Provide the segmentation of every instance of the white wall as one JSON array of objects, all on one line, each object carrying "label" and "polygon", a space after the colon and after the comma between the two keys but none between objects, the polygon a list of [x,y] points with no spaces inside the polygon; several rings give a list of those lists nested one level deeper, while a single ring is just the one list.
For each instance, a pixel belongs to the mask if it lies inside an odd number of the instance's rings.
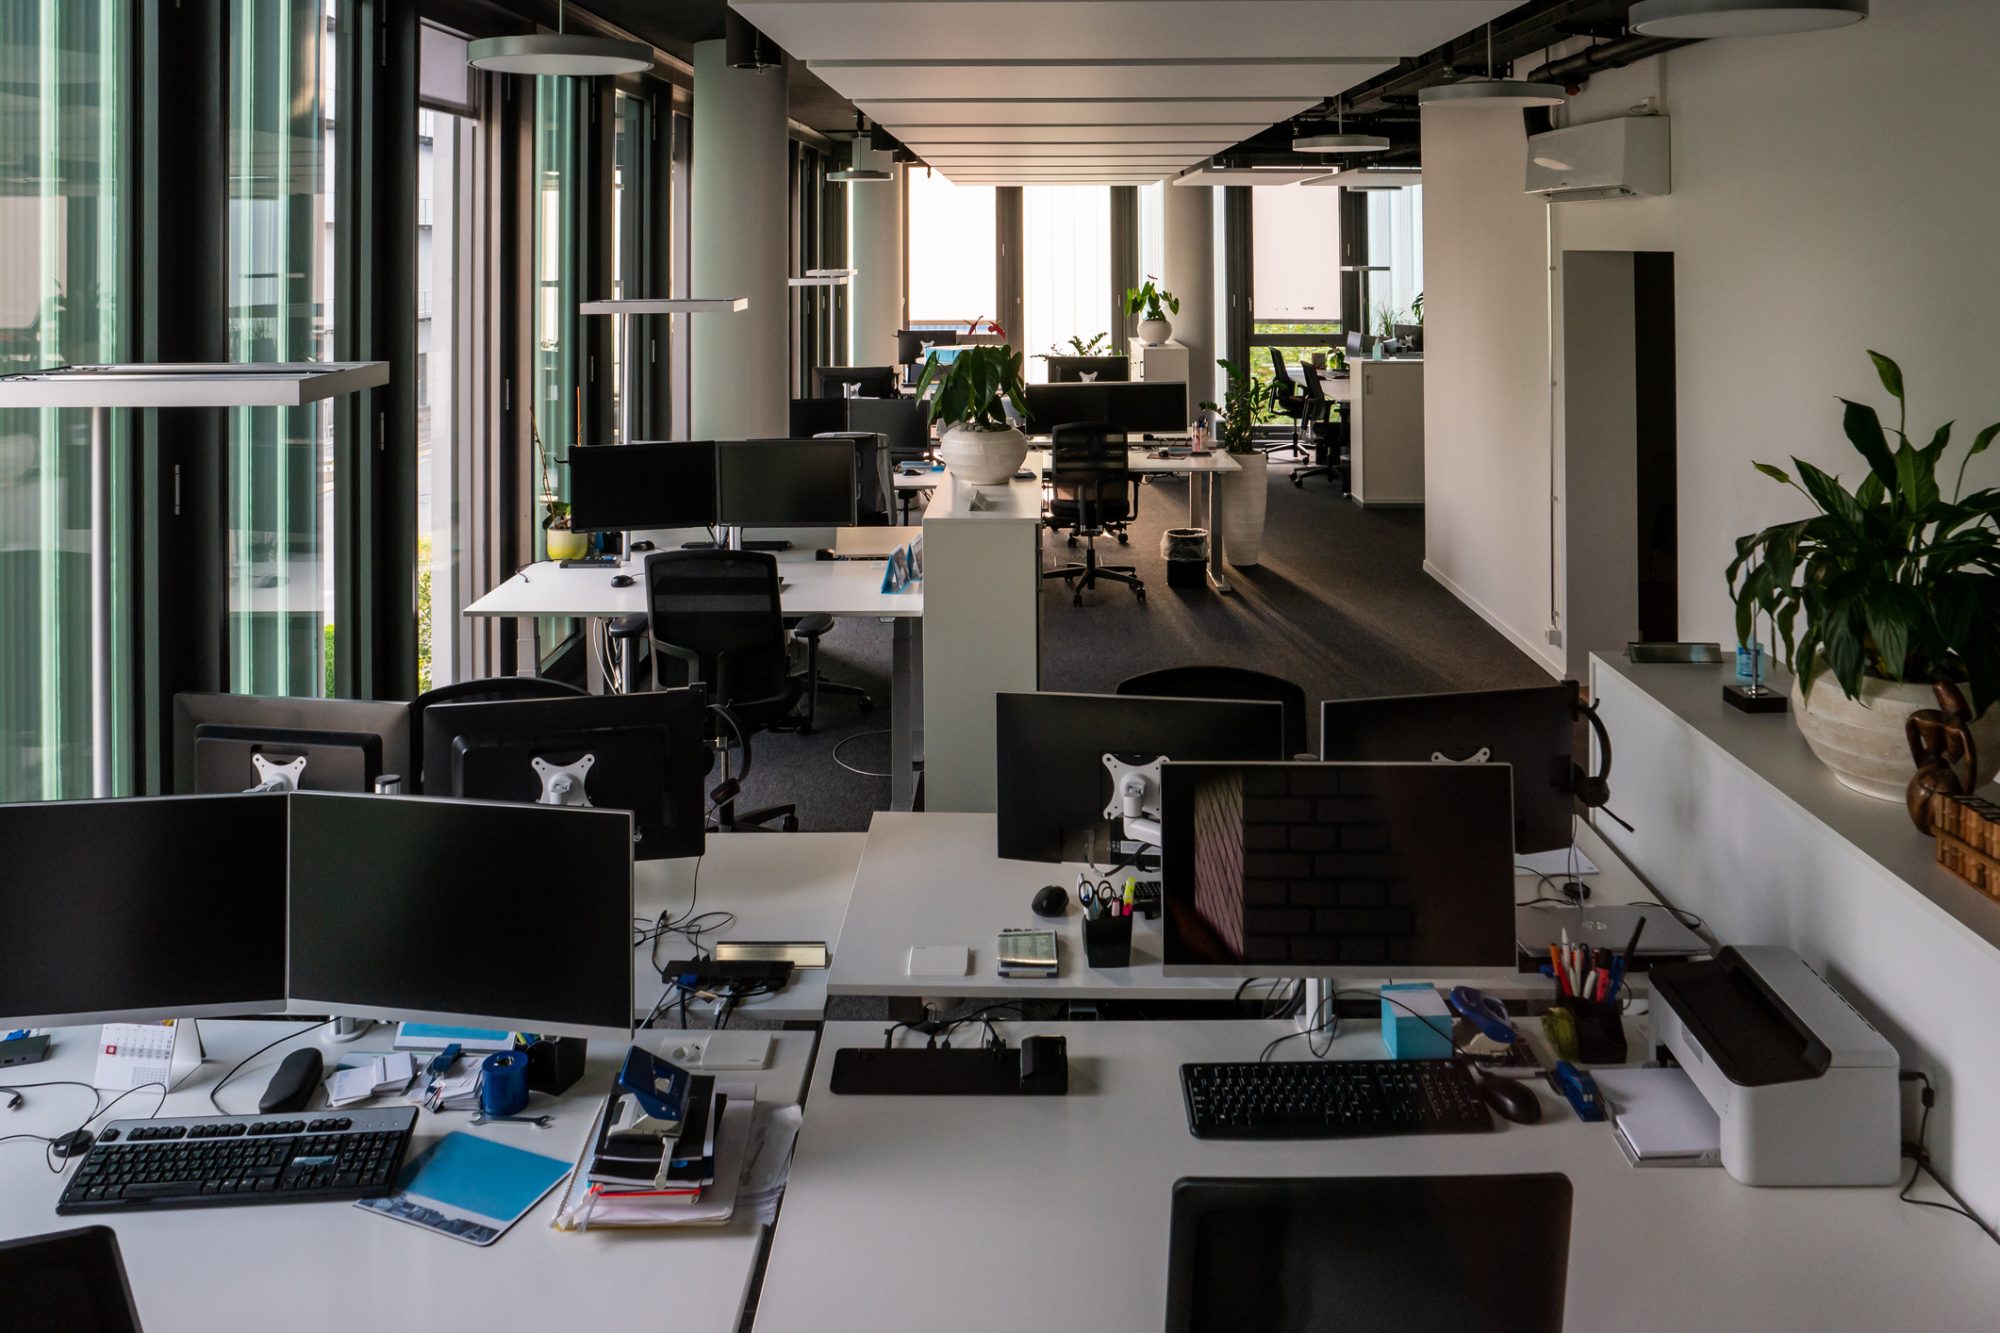
[{"label": "white wall", "polygon": [[[2000,262],[1993,236],[2000,195],[2000,105],[1988,87],[2000,50],[2000,6],[1940,0],[1898,0],[1858,26],[1828,33],[1701,43],[1596,79],[1561,115],[1572,123],[1618,115],[1650,95],[1673,117],[1673,193],[1660,199],[1569,204],[1552,210],[1555,250],[1669,249],[1676,254],[1681,638],[1734,640],[1723,574],[1737,535],[1800,514],[1800,497],[1752,473],[1749,460],[1800,456],[1855,477],[1858,462],[1841,435],[1838,395],[1879,403],[1886,399],[1864,354],[1873,347],[1901,360],[1915,401],[1912,431],[1959,419],[1962,439],[2000,415],[1991,362],[2000,340]],[[1523,156],[1520,116],[1505,112],[1427,112],[1424,119],[1429,447],[1428,555],[1435,572],[1518,639],[1538,640],[1547,623],[1547,393],[1539,358],[1547,305],[1537,205],[1520,194]],[[2000,461],[1976,462],[1967,484],[2000,482]]]},{"label": "white wall", "polygon": [[897,331],[904,326],[903,197],[905,173],[895,167],[890,153],[871,150],[864,155],[864,164],[894,172],[894,181],[849,185],[849,263],[857,270],[847,289],[850,335],[849,365],[887,365],[896,363]]}]

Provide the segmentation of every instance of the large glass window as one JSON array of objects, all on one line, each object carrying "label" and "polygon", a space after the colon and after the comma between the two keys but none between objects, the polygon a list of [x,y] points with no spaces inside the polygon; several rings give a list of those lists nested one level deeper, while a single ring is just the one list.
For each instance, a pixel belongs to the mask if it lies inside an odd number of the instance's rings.
[{"label": "large glass window", "polygon": [[1370,332],[1381,333],[1384,314],[1392,325],[1416,323],[1414,304],[1423,292],[1422,186],[1416,185],[1397,189],[1369,191],[1367,198],[1370,264],[1387,266],[1388,271],[1369,274]]},{"label": "large glass window", "polygon": [[1138,267],[1141,274],[1163,275],[1166,265],[1164,227],[1164,209],[1167,186],[1164,181],[1138,187]]},{"label": "large glass window", "polygon": [[1318,357],[1330,357],[1341,339],[1340,308],[1341,282],[1339,235],[1340,189],[1293,186],[1257,187],[1252,190],[1253,335],[1250,370],[1257,382],[1267,384],[1275,378],[1274,348],[1290,368]]},{"label": "large glass window", "polygon": [[1017,345],[1029,351],[1028,379],[1038,382],[1046,380],[1046,364],[1037,354],[1074,353],[1078,345],[1110,351],[1117,333],[1111,326],[1110,186],[1024,186],[1023,191],[1024,329]]},{"label": "large glass window", "polygon": [[[581,420],[581,379],[578,373],[579,340],[576,336],[582,194],[573,186],[579,168],[578,99],[589,91],[586,81],[541,75],[536,79],[534,153],[536,200],[534,223],[535,343],[532,418],[536,441],[534,552],[536,559],[546,558],[548,505],[566,505],[569,492],[566,459]],[[546,649],[560,644],[575,629],[572,619],[550,616],[542,620],[539,639]]]},{"label": "large glass window", "polygon": [[[122,184],[127,148],[122,126],[129,35],[124,4],[70,2],[0,4],[0,303],[0,373],[119,359],[127,353],[120,239],[128,220]],[[93,640],[91,616],[90,414],[80,411],[0,410],[0,800],[76,797],[92,794],[92,663],[107,662],[114,682],[129,678],[131,649],[122,616],[114,615],[109,643]],[[114,523],[108,544],[110,588],[124,589],[130,552],[118,537],[128,526],[126,413],[114,413],[106,458]],[[114,688],[108,735],[125,736],[129,691]],[[127,746],[113,750],[113,791],[132,789]]]},{"label": "large glass window", "polygon": [[[330,359],[333,337],[334,0],[232,0],[229,76],[229,352],[239,362],[298,362]],[[228,532],[230,687],[242,693],[309,695],[330,693],[333,667],[333,411],[324,405],[298,409],[248,408],[230,410]]]},{"label": "large glass window", "polygon": [[908,172],[908,310],[912,327],[966,327],[974,320],[997,318],[996,253],[996,203],[994,186],[957,186],[940,175],[924,170]]},{"label": "large glass window", "polygon": [[417,170],[419,204],[417,229],[418,393],[417,430],[417,558],[418,690],[427,690],[459,679],[458,648],[459,461],[469,443],[462,438],[458,373],[463,357],[459,314],[469,256],[463,243],[466,218],[459,186],[474,151],[476,121],[428,108],[419,112]]}]

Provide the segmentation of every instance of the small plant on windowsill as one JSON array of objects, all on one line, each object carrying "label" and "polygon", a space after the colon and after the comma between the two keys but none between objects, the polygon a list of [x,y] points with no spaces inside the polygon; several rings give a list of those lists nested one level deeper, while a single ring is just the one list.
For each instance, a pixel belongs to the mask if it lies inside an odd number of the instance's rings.
[{"label": "small plant on windowsill", "polygon": [[929,360],[916,390],[919,400],[934,383],[937,388],[929,403],[928,421],[945,426],[940,452],[949,471],[962,480],[978,485],[995,485],[1010,481],[1028,451],[1025,436],[1009,422],[1005,408],[1011,403],[1017,413],[1025,416],[1022,354],[1005,345],[973,345],[960,352],[949,364]]},{"label": "small plant on windowsill", "polygon": [[1110,334],[1101,331],[1087,341],[1076,335],[1069,336],[1067,349],[1062,343],[1052,344],[1049,352],[1036,354],[1037,359],[1048,359],[1059,356],[1092,357],[1124,356],[1110,346]]},{"label": "small plant on windowsill", "polygon": [[560,498],[555,481],[552,461],[549,457],[534,416],[531,410],[531,432],[537,463],[539,485],[537,503],[542,512],[541,526],[544,530],[547,557],[552,560],[577,559],[588,553],[589,535],[571,531],[571,508],[568,502]]}]

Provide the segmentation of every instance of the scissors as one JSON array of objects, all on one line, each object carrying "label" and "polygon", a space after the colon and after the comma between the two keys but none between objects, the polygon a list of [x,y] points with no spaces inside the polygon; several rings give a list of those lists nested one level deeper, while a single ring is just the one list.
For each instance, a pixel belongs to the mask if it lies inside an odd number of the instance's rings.
[{"label": "scissors", "polygon": [[1510,1045],[1517,1040],[1517,1034],[1511,1023],[1504,1003],[1496,998],[1488,997],[1476,988],[1460,985],[1448,994],[1448,1005],[1456,1013],[1463,1017],[1481,1034],[1497,1042]]}]

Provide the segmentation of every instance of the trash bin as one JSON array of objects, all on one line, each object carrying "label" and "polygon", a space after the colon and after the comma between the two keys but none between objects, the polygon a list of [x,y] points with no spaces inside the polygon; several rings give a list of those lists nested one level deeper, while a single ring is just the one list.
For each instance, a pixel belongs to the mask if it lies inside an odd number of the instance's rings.
[{"label": "trash bin", "polygon": [[1162,538],[1161,554],[1167,564],[1168,586],[1172,588],[1199,588],[1204,585],[1208,555],[1208,531],[1203,528],[1173,528],[1165,531]]}]

